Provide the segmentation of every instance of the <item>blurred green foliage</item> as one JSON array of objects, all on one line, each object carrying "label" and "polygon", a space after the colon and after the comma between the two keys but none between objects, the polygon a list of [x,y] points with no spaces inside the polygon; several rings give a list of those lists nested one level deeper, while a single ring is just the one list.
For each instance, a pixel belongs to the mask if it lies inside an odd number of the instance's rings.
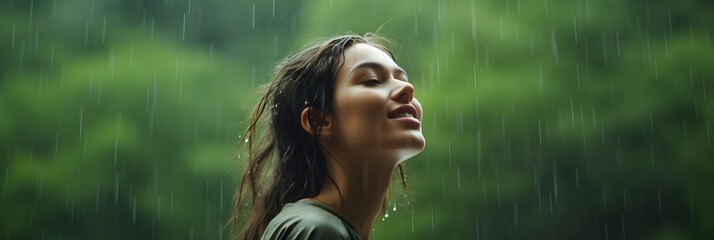
[{"label": "blurred green foliage", "polygon": [[343,0],[271,1],[227,1],[79,0],[27,1],[7,0],[0,3],[0,236],[9,239],[226,239],[235,185],[232,160],[242,123],[255,100],[245,102],[253,89],[271,79],[274,67],[285,57],[300,51],[308,42],[350,32],[361,34],[378,31],[401,44],[390,46],[398,56],[397,63],[407,70],[425,110],[423,131],[428,143],[423,153],[407,162],[414,203],[394,202],[386,218],[379,219],[371,239],[714,239],[712,156],[714,61],[709,29],[714,22],[714,5],[707,1],[524,1],[347,1]]}]

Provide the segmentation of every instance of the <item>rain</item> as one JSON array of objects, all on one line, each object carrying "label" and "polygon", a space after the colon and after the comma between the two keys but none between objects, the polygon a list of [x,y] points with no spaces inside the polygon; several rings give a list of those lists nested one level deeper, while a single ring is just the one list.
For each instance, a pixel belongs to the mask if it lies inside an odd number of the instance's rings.
[{"label": "rain", "polygon": [[710,183],[714,172],[712,141],[714,104],[710,103],[714,74],[710,29],[714,26],[714,6],[706,1],[504,0],[419,0],[413,1],[285,0],[165,0],[71,0],[35,1],[5,0],[0,6],[0,239],[229,239],[237,182],[234,172],[242,173],[246,162],[234,162],[237,144],[261,141],[242,137],[257,97],[251,92],[272,80],[277,64],[316,41],[343,34],[376,32],[395,41],[387,46],[410,77],[424,110],[422,129],[427,145],[421,153],[405,162],[409,199],[400,183],[395,182],[384,214],[376,217],[371,239],[714,239],[710,217],[714,212]]}]

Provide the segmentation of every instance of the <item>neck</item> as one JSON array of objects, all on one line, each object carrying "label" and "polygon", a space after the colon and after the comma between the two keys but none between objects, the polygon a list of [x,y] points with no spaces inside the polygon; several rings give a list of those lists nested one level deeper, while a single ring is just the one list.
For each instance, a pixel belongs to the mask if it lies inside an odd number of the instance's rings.
[{"label": "neck", "polygon": [[380,211],[390,183],[394,166],[385,166],[381,164],[358,164],[348,165],[347,163],[370,163],[389,162],[381,159],[370,159],[362,157],[359,159],[352,161],[344,159],[337,160],[331,156],[326,159],[327,161],[328,172],[334,181],[334,183],[327,177],[320,192],[314,199],[326,204],[338,211],[357,229],[363,239],[368,239],[374,224],[376,218]]}]

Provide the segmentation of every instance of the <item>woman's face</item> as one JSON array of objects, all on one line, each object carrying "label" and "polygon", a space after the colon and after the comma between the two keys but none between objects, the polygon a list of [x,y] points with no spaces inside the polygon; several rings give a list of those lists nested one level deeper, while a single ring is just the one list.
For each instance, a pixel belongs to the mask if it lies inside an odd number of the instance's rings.
[{"label": "woman's face", "polygon": [[407,75],[391,58],[387,53],[370,45],[361,43],[348,47],[344,52],[344,63],[338,72],[335,84],[333,107],[334,120],[332,141],[348,154],[366,157],[389,158],[397,160],[396,164],[419,153],[425,147],[425,140],[421,131],[422,107],[414,96],[414,86],[408,82]]}]

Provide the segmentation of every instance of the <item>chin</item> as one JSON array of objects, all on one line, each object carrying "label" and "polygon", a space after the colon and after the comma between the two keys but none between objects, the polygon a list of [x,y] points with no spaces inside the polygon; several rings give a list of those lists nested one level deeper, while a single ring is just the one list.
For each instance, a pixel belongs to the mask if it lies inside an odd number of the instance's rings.
[{"label": "chin", "polygon": [[424,148],[426,142],[424,137],[420,134],[417,136],[412,136],[404,140],[401,147],[399,149],[399,163],[400,163],[419,154]]}]

